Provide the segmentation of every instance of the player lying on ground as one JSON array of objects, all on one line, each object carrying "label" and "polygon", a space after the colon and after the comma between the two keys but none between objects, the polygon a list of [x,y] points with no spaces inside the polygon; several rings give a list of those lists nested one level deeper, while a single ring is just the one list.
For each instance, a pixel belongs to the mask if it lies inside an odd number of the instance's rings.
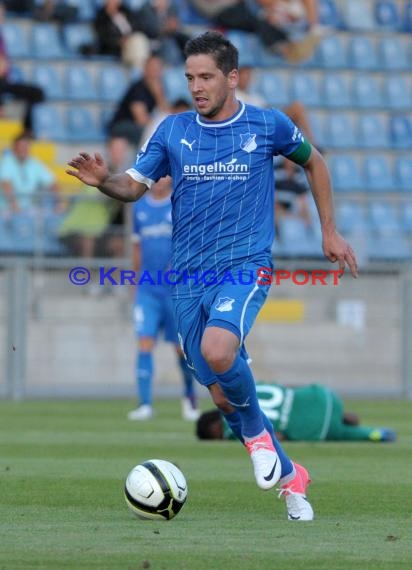
[{"label": "player lying on ground", "polygon": [[[345,412],[343,401],[335,392],[324,386],[315,384],[301,387],[287,387],[272,383],[257,383],[256,388],[260,406],[272,424],[278,439],[292,441],[358,441],[391,442],[396,440],[396,432],[390,429],[381,427],[370,427],[359,425],[359,419],[356,414]],[[199,439],[237,439],[224,417],[218,410],[212,410],[203,413],[197,422],[196,429],[196,434]]]}]

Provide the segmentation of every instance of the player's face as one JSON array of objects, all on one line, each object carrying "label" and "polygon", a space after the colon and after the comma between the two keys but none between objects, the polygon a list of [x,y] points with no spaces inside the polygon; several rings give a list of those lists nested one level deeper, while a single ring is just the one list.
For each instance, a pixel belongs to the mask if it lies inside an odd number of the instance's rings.
[{"label": "player's face", "polygon": [[189,56],[186,61],[186,76],[188,81],[188,85],[196,111],[205,119],[216,120],[223,120],[233,115],[237,111],[238,104],[235,98],[234,91],[238,81],[238,74],[237,70],[231,71],[226,77],[217,66],[212,56],[202,54]]}]

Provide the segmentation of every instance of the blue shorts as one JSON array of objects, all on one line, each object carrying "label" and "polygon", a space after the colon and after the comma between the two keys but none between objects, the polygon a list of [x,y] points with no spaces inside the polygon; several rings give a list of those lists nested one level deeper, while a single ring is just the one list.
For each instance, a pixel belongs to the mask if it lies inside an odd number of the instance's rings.
[{"label": "blue shorts", "polygon": [[200,350],[202,336],[207,326],[215,326],[224,328],[234,333],[239,339],[241,356],[247,360],[248,356],[243,343],[267,297],[269,289],[268,285],[253,283],[249,285],[227,283],[208,287],[202,297],[173,299],[176,315],[176,319],[179,341],[184,352],[189,366],[197,379],[202,385],[207,386],[216,382],[217,378],[203,357]]},{"label": "blue shorts", "polygon": [[160,332],[164,333],[164,339],[177,345],[179,344],[177,333],[173,303],[168,292],[164,295],[154,294],[140,288],[137,293],[136,302],[134,308],[134,314],[135,334],[139,337],[147,337],[155,339],[159,336]]}]

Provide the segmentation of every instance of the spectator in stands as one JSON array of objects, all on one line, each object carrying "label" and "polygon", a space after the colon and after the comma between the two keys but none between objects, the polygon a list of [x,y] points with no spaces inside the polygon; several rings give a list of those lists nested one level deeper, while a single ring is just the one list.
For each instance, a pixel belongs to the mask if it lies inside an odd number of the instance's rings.
[{"label": "spectator in stands", "polygon": [[142,78],[132,83],[119,103],[113,117],[108,126],[109,137],[122,137],[126,139],[136,148],[140,143],[143,131],[150,121],[155,111],[170,113],[170,108],[165,96],[162,79],[163,61],[158,55],[152,54],[145,62],[143,74]]},{"label": "spectator in stands", "polygon": [[44,0],[41,2],[36,2],[36,5],[33,11],[33,16],[36,20],[44,22],[56,22],[60,24],[72,23],[78,21],[78,7],[65,0]]},{"label": "spectator in stands", "polygon": [[288,29],[292,26],[298,25],[302,28],[305,28],[313,32],[318,33],[322,32],[319,22],[318,0],[256,0],[261,7],[266,15],[267,21],[273,25]]},{"label": "spectator in stands", "polygon": [[13,81],[10,76],[11,64],[7,54],[6,44],[3,36],[1,32],[1,25],[4,21],[5,17],[5,10],[3,4],[0,3],[0,116],[5,114],[4,108],[6,97],[10,97],[14,99],[24,101],[26,105],[24,115],[22,119],[24,128],[27,133],[32,133],[32,109],[35,104],[43,102],[45,98],[43,90],[39,87],[29,83]]},{"label": "spectator in stands", "polygon": [[190,0],[190,2],[198,12],[219,27],[227,29],[234,29],[255,34],[258,36],[264,46],[271,51],[280,55],[292,63],[301,61],[310,57],[321,38],[320,34],[309,32],[299,41],[293,40],[285,28],[275,25],[268,21],[267,11],[254,12],[246,0]]},{"label": "spectator in stands", "polygon": [[123,4],[121,0],[105,0],[104,5],[97,11],[94,23],[94,27],[97,39],[97,53],[104,55],[111,55],[120,58],[127,65],[137,69],[141,69],[144,62],[148,56],[150,51],[150,44],[148,38],[140,31],[140,27],[137,16],[130,8]]},{"label": "spectator in stands", "polygon": [[31,138],[24,133],[16,137],[13,142],[12,147],[4,152],[0,161],[0,186],[4,199],[2,205],[14,213],[31,211],[36,201],[42,197],[42,204],[51,205],[53,210],[60,210],[62,206],[57,194],[59,189],[53,173],[41,162],[30,155]]},{"label": "spectator in stands", "polygon": [[173,65],[183,64],[184,58],[183,50],[186,43],[191,37],[182,28],[177,9],[172,5],[170,0],[147,0],[138,11],[136,16],[139,23],[139,29],[149,37],[152,41],[152,49],[159,53],[166,63]]}]

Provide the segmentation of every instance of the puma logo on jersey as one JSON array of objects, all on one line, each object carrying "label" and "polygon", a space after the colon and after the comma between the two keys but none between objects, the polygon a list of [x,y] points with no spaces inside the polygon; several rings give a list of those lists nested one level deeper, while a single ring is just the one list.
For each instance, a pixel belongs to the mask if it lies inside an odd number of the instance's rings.
[{"label": "puma logo on jersey", "polygon": [[192,151],[193,144],[197,141],[196,140],[195,138],[190,144],[186,139],[182,138],[180,141],[181,144],[186,146]]}]

